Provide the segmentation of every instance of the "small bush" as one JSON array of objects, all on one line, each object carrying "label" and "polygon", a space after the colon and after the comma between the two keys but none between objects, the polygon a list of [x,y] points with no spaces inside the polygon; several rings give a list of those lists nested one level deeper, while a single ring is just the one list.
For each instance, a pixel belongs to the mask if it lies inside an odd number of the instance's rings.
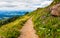
[{"label": "small bush", "polygon": [[5,37],[6,38],[17,38],[20,34],[21,33],[17,30],[12,28],[10,29],[0,30],[1,33],[0,33],[3,38]]}]

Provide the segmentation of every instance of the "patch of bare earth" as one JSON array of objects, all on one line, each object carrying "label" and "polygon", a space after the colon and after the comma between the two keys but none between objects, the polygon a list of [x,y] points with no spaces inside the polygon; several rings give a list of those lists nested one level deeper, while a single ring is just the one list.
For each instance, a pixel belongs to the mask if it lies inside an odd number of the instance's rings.
[{"label": "patch of bare earth", "polygon": [[30,18],[24,25],[21,30],[21,35],[17,38],[38,38],[38,35],[36,35],[36,32],[34,28],[32,27],[34,26],[32,20],[32,18]]}]

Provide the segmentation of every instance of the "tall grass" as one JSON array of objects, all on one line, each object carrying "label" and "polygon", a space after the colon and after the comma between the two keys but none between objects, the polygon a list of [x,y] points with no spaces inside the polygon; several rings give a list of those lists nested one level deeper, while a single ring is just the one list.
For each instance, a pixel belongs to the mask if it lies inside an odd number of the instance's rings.
[{"label": "tall grass", "polygon": [[[60,38],[60,17],[55,17],[50,14],[50,10],[48,9],[52,6],[50,4],[50,6],[45,8],[39,9],[38,8],[35,12],[34,10],[34,15],[32,20],[35,26],[34,27],[36,31],[36,34],[39,35],[40,38]],[[54,2],[57,2],[57,1],[60,2],[59,0],[54,0]],[[57,4],[58,3],[56,3],[56,4]]]},{"label": "tall grass", "polygon": [[17,19],[16,20],[4,25],[1,27],[0,28],[0,34],[1,38],[17,38],[20,34],[20,30],[24,24],[30,17],[31,16],[25,15]]}]

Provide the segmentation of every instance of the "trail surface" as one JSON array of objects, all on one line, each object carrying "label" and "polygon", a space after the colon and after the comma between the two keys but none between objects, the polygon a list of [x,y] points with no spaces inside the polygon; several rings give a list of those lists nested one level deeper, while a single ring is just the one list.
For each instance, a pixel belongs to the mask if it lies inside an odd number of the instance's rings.
[{"label": "trail surface", "polygon": [[38,35],[37,37],[36,32],[34,28],[32,27],[34,26],[32,20],[32,18],[31,18],[28,20],[27,21],[24,25],[21,30],[21,35],[17,38],[38,38]]}]

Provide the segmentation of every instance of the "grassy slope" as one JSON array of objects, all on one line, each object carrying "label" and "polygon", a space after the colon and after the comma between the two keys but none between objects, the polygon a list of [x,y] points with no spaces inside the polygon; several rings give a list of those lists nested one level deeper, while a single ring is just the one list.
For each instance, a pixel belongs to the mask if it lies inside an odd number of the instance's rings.
[{"label": "grassy slope", "polygon": [[[59,2],[60,2],[60,0],[54,0],[54,2],[49,6],[45,8],[41,8],[34,11],[27,15],[21,17],[12,22],[2,26],[0,29],[0,36],[7,38],[17,38],[19,36],[20,32],[19,31],[23,25],[27,20],[27,18],[28,20],[31,16],[33,17],[33,21],[35,25],[34,27],[37,32],[37,33],[40,37],[41,38],[46,38],[44,37],[49,38],[60,38],[60,30],[59,25],[60,27],[60,23],[59,20],[60,22],[60,17],[54,17],[50,15],[50,11],[49,8]],[[34,16],[32,16],[32,15],[33,15]]]},{"label": "grassy slope", "polygon": [[2,36],[4,38],[4,37],[7,38],[17,38],[20,34],[20,30],[24,23],[29,19],[31,15],[29,16],[30,15],[25,15],[23,16],[18,18],[12,22],[4,25],[0,27],[0,36]]},{"label": "grassy slope", "polygon": [[54,2],[49,6],[45,8],[41,8],[36,10],[37,11],[32,12],[34,13],[33,18],[33,23],[35,24],[34,28],[36,29],[37,33],[40,37],[41,38],[60,38],[60,17],[57,17],[51,16],[49,8],[54,5],[60,2],[60,0],[54,0]]}]

